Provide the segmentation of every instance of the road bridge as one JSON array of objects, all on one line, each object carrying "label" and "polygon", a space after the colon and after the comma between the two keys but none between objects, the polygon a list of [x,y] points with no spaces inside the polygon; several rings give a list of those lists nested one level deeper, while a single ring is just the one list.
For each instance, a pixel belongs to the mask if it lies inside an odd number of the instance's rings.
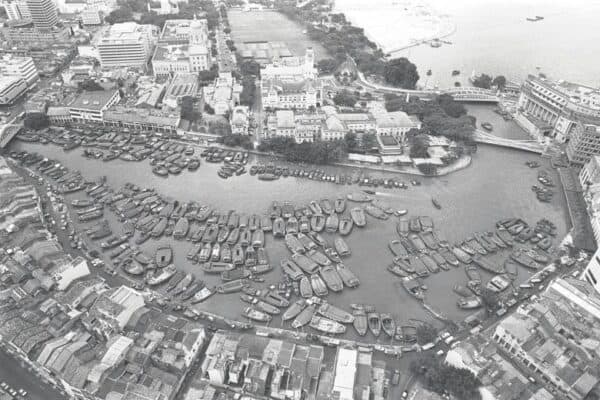
[{"label": "road bridge", "polygon": [[544,146],[539,143],[535,140],[523,140],[502,138],[481,130],[475,130],[473,137],[475,142],[516,149],[535,153],[539,154],[543,154],[545,150]]}]

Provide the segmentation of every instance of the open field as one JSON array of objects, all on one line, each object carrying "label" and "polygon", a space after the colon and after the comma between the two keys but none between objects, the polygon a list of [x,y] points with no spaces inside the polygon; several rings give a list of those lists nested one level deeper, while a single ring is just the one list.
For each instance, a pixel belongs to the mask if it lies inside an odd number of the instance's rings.
[{"label": "open field", "polygon": [[327,57],[327,52],[321,45],[310,40],[307,35],[303,33],[303,28],[287,18],[282,14],[272,11],[252,11],[246,12],[238,10],[229,10],[228,15],[232,31],[232,39],[238,44],[245,42],[277,41],[285,43],[293,55],[298,56],[304,55],[306,48],[311,47],[315,50],[316,59],[319,60]]}]

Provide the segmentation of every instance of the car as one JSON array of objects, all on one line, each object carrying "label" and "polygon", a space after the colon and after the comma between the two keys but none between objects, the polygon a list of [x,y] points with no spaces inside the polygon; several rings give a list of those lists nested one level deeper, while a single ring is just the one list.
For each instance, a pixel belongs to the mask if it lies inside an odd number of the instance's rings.
[{"label": "car", "polygon": [[401,398],[404,399],[408,398],[408,393],[407,391],[403,391],[401,395]]},{"label": "car", "polygon": [[392,377],[392,381],[391,381],[394,386],[398,385],[400,380],[400,374],[399,370],[395,369]]},{"label": "car", "polygon": [[0,388],[5,389],[8,387],[7,383],[2,381],[1,383],[0,381]]},{"label": "car", "polygon": [[26,397],[28,393],[27,391],[26,391],[22,388],[21,387],[18,391],[19,395],[23,397]]},{"label": "car", "polygon": [[448,334],[444,340],[444,342],[448,345],[450,345],[455,339],[454,337]]}]

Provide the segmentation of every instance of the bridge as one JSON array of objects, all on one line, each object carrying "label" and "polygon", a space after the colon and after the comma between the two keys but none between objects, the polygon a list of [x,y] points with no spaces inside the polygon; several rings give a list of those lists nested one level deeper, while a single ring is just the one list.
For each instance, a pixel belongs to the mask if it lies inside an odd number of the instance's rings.
[{"label": "bridge", "polygon": [[22,124],[14,124],[16,117],[13,120],[6,124],[0,125],[0,149],[4,149],[7,145],[22,128]]},{"label": "bridge", "polygon": [[535,140],[522,140],[502,138],[481,130],[476,129],[473,136],[474,142],[493,145],[503,147],[521,150],[539,154],[543,154],[546,149],[539,143]]}]

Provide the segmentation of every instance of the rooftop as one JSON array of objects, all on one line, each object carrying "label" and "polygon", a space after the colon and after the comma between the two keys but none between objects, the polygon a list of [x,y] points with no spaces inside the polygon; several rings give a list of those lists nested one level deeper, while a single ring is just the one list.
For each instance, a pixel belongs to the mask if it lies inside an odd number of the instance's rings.
[{"label": "rooftop", "polygon": [[115,95],[115,92],[118,96],[118,90],[107,90],[105,91],[87,91],[83,92],[77,97],[73,101],[69,106],[70,108],[81,109],[85,109],[90,110],[99,111],[103,110],[110,101]]}]

